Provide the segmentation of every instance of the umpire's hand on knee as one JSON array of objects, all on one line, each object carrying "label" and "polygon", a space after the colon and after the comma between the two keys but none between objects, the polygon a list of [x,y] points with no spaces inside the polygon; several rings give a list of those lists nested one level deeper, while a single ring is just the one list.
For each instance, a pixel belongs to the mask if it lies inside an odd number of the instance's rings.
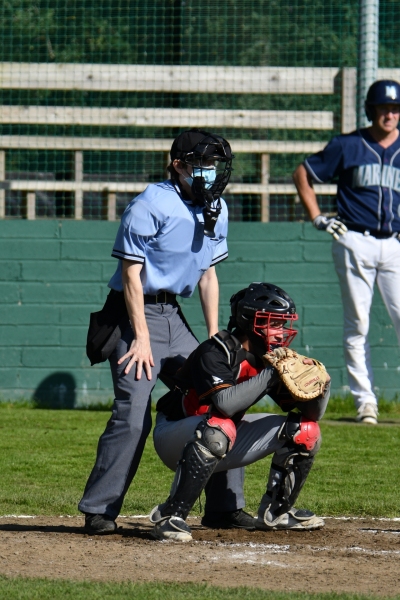
[{"label": "umpire's hand on knee", "polygon": [[151,380],[152,376],[151,371],[151,367],[154,367],[154,363],[149,338],[145,338],[134,339],[128,352],[118,360],[118,364],[122,364],[125,360],[130,359],[125,369],[125,374],[128,374],[136,362],[136,374],[135,378],[140,381],[144,369],[144,371],[148,380]]}]

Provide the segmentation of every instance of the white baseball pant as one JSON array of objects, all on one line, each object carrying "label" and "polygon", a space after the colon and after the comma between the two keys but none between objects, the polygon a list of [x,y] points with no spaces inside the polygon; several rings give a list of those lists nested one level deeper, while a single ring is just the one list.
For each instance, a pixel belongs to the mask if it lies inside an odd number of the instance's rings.
[{"label": "white baseball pant", "polygon": [[373,376],[368,338],[371,305],[376,282],[395,329],[400,345],[400,241],[396,238],[378,239],[370,235],[352,231],[348,231],[337,240],[333,240],[332,253],[341,288],[344,316],[344,351],[348,374],[349,385],[357,409],[366,402],[378,404],[373,388]]}]

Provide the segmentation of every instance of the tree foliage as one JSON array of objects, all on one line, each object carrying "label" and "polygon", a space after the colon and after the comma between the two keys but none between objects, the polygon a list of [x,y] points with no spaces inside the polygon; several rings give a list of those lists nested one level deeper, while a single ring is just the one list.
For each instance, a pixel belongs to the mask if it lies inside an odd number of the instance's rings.
[{"label": "tree foliage", "polygon": [[[0,7],[0,60],[5,61],[30,61],[185,64],[266,65],[293,66],[338,66],[355,65],[357,58],[357,34],[358,0],[227,0],[223,2],[184,0],[68,0],[4,0]],[[397,0],[380,0],[380,53],[382,66],[396,66],[397,56],[395,48],[395,24],[399,22],[400,6]]]}]

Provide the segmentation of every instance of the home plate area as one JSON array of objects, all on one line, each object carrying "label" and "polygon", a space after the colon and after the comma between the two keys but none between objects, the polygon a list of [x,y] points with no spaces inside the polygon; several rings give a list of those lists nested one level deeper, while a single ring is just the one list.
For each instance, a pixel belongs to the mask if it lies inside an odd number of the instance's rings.
[{"label": "home plate area", "polygon": [[151,525],[144,516],[119,517],[118,522],[119,528],[114,534],[106,536],[90,536],[82,532],[83,518],[75,516],[49,517],[32,516],[18,517],[12,515],[0,517],[0,574],[10,576],[61,578],[76,580],[129,581],[143,582],[148,581],[191,582],[220,586],[247,586],[271,590],[317,592],[354,592],[388,597],[397,595],[400,588],[400,519],[326,518],[326,527],[319,531],[299,532],[292,531],[250,532],[239,530],[211,530],[202,528],[198,518],[188,518],[194,540],[185,544],[168,541],[155,541],[151,536]]}]

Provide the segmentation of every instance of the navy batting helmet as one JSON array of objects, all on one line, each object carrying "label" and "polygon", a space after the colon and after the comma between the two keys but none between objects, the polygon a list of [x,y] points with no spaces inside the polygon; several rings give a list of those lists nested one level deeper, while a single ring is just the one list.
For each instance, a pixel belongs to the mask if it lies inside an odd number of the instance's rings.
[{"label": "navy batting helmet", "polygon": [[372,121],[374,118],[374,106],[385,104],[400,104],[400,85],[397,81],[391,80],[378,80],[373,83],[368,90],[365,105],[365,112],[368,120]]}]

